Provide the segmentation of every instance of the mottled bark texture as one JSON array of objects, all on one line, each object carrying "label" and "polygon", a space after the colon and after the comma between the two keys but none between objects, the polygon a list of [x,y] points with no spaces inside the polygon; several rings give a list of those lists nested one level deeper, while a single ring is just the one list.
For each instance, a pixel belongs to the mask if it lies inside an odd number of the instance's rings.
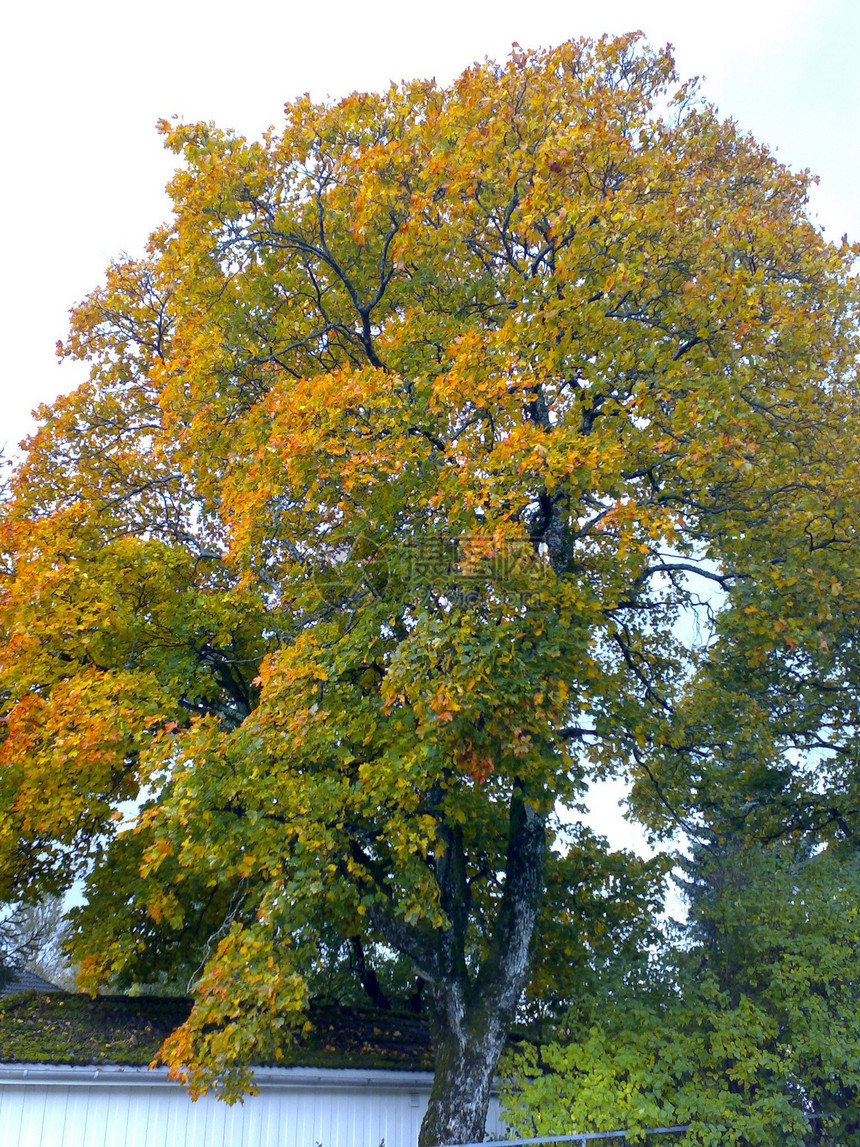
[{"label": "mottled bark texture", "polygon": [[465,956],[465,938],[468,909],[468,895],[461,845],[453,831],[446,852],[446,866],[439,872],[441,893],[452,926],[445,932],[433,975],[428,976],[435,1051],[435,1076],[428,1107],[419,1136],[419,1147],[476,1142],[483,1138],[493,1077],[529,973],[531,946],[544,883],[545,829],[543,821],[517,786],[513,793],[504,890],[489,951],[478,969],[469,969]]}]

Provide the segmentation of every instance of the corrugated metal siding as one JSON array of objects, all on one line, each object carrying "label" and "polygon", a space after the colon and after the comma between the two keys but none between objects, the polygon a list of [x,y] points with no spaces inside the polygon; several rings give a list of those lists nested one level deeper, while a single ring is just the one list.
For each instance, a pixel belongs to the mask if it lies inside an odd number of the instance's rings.
[{"label": "corrugated metal siding", "polygon": [[[152,1086],[139,1082],[105,1084],[94,1081],[67,1085],[57,1082],[0,1083],[0,1144],[4,1147],[317,1147],[380,1147],[416,1147],[418,1132],[430,1092],[426,1082],[414,1087],[330,1086],[323,1084],[279,1087],[270,1083],[256,1095],[231,1108],[208,1095],[193,1103],[179,1086],[161,1082]],[[498,1120],[498,1105],[494,1099],[488,1121],[488,1138],[498,1138],[505,1133]]]}]

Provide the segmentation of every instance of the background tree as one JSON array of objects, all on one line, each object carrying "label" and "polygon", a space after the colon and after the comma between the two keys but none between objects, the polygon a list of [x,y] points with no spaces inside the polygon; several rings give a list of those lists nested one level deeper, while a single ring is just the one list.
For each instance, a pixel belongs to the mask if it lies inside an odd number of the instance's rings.
[{"label": "background tree", "polygon": [[63,946],[66,930],[62,901],[56,897],[49,897],[40,903],[28,905],[20,904],[6,906],[0,915],[0,988],[23,971],[29,971],[66,990],[75,990],[74,973],[64,955]]},{"label": "background tree", "polygon": [[860,874],[856,854],[827,850],[812,856],[789,848],[758,848],[746,846],[701,852],[693,866],[691,925],[680,948],[663,947],[660,960],[577,1000],[539,1052],[510,1058],[509,1118],[520,1133],[540,1135],[628,1127],[633,1135],[648,1127],[691,1124],[690,1132],[670,1139],[681,1144],[803,1145],[860,1143],[860,1023],[857,1016],[860,976],[860,929],[856,904]]},{"label": "background tree", "polygon": [[[366,954],[394,952],[413,983],[420,976],[435,1033],[436,1076],[421,1143],[466,1142],[481,1137],[493,1072],[519,1002],[567,968],[567,984],[607,964],[613,929],[628,953],[647,945],[664,867],[614,853],[575,826],[589,778],[627,772],[640,779],[636,807],[655,831],[704,818],[711,784],[733,785],[739,808],[782,776],[782,804],[802,783],[795,750],[812,743],[834,765],[806,808],[835,826],[849,817],[853,726],[837,724],[856,696],[852,666],[858,584],[849,559],[855,536],[855,385],[858,288],[849,273],[856,248],[828,245],[804,214],[808,176],[793,174],[677,82],[671,58],[631,37],[528,53],[470,69],[447,89],[422,81],[323,107],[303,98],[287,106],[285,129],[252,143],[206,124],[161,126],[181,165],[170,186],[175,216],[152,236],[145,258],[111,265],[105,283],[75,310],[65,353],[90,361],[90,382],[46,411],[0,524],[6,573],[2,585],[1,894],[58,890],[85,874],[89,903],[76,915],[74,945],[88,986],[147,972],[174,955],[197,968],[195,1010],[163,1054],[197,1089],[224,1075],[241,1087],[245,1063],[273,1054],[338,942]],[[748,724],[752,749],[729,723],[733,704]]]},{"label": "background tree", "polygon": [[0,918],[0,989],[4,988],[21,972],[32,957],[36,954],[37,938],[22,927],[22,908],[18,905],[6,906]]}]

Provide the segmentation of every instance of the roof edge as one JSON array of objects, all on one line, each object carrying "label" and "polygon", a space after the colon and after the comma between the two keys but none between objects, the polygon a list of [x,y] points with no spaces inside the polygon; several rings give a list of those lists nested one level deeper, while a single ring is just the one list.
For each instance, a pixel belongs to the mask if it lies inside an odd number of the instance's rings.
[{"label": "roof edge", "polygon": [[[65,1065],[0,1063],[0,1086],[44,1086],[48,1085],[73,1086],[140,1086],[176,1088],[182,1085],[169,1078],[168,1069],[118,1065],[80,1066]],[[433,1080],[432,1072],[369,1068],[261,1067],[253,1070],[253,1083],[259,1089],[307,1087],[344,1088],[377,1087],[393,1090],[429,1091]]]}]

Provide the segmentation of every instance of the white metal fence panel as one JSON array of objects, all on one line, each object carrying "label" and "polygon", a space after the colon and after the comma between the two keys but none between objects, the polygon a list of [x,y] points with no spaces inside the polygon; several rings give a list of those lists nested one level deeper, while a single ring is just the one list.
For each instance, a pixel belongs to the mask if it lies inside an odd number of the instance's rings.
[{"label": "white metal fence panel", "polygon": [[[193,1103],[184,1090],[162,1078],[150,1083],[145,1072],[98,1072],[88,1069],[32,1069],[18,1074],[27,1078],[0,1078],[0,1146],[5,1147],[318,1147],[415,1147],[429,1095],[429,1076],[388,1072],[377,1083],[369,1072],[281,1073],[269,1072],[257,1095],[231,1107],[208,1095]],[[488,1138],[500,1138],[504,1133],[494,1098],[488,1120]]]}]

